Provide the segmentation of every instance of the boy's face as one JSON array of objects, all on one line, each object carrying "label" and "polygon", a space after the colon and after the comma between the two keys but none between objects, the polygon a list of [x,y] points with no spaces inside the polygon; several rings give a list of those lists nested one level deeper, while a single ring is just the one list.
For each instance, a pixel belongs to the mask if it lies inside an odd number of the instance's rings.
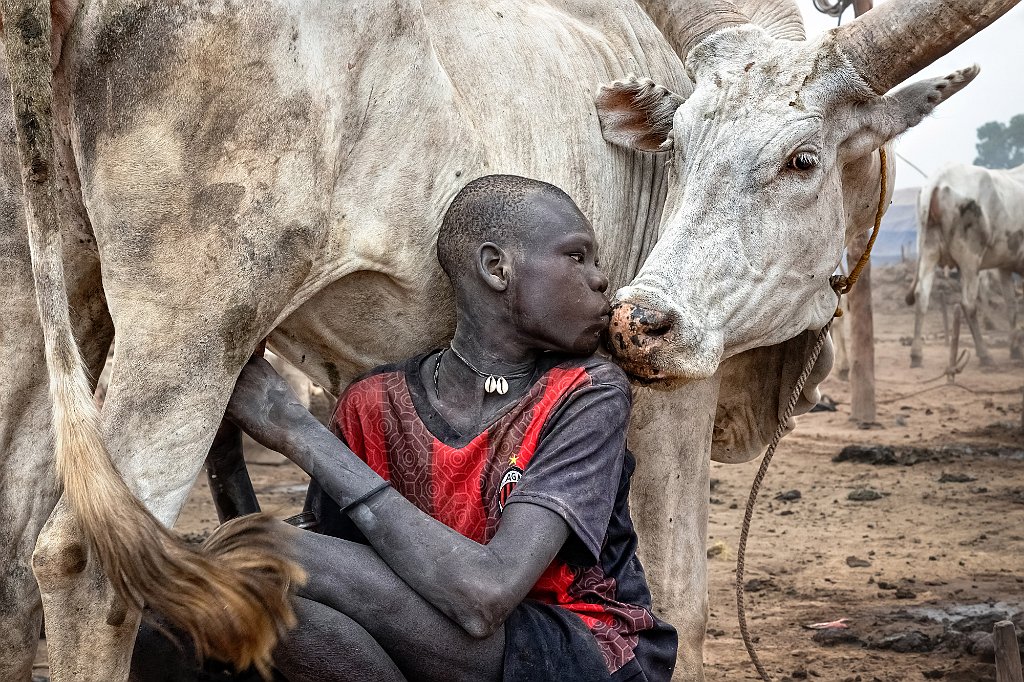
[{"label": "boy's face", "polygon": [[591,354],[597,349],[602,335],[610,320],[610,306],[605,294],[608,287],[608,279],[598,266],[597,244],[592,226],[571,201],[555,196],[540,195],[531,201],[529,220],[534,229],[523,237],[521,249],[515,257],[509,289],[512,318],[517,331],[536,348],[578,354]]}]

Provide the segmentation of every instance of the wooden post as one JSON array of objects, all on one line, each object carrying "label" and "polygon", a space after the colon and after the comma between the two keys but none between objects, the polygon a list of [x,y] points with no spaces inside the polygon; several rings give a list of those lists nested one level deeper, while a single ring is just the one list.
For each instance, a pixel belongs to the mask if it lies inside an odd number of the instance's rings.
[{"label": "wooden post", "polygon": [[993,637],[995,652],[996,678],[997,682],[1024,682],[1018,644],[1014,624],[1010,621],[1006,620],[995,623]]},{"label": "wooden post", "polygon": [[[848,295],[850,314],[850,351],[851,420],[863,426],[876,423],[873,315],[871,297],[871,265],[868,261],[862,271],[859,279]],[[865,251],[869,236],[868,232],[864,232],[853,240],[848,252],[851,265],[856,262]],[[872,0],[853,0],[855,16],[859,16],[872,8]]]},{"label": "wooden post", "polygon": [[[869,261],[862,270],[859,279],[848,295],[850,315],[849,336],[851,406],[850,419],[861,425],[869,425],[876,422],[873,317],[871,297],[871,266]],[[854,263],[864,251],[869,235],[865,233],[855,238],[849,249],[850,259]]]}]

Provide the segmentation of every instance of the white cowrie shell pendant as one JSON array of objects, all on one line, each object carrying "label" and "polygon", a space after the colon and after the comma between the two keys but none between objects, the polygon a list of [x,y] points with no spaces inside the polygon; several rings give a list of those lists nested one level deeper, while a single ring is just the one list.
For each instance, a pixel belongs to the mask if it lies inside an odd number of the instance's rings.
[{"label": "white cowrie shell pendant", "polygon": [[485,390],[488,394],[493,393],[497,390],[497,381],[494,376],[488,376],[485,382]]},{"label": "white cowrie shell pendant", "polygon": [[497,391],[500,395],[506,394],[508,390],[508,383],[504,377],[497,377],[496,383]]}]

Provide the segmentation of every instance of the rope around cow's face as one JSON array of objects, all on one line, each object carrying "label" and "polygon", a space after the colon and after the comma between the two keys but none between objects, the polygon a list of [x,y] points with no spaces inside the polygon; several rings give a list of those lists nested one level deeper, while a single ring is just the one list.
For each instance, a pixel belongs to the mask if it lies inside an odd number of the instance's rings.
[{"label": "rope around cow's face", "polygon": [[856,283],[870,258],[870,254],[880,229],[881,220],[885,210],[885,198],[887,191],[887,156],[884,148],[879,148],[880,166],[880,190],[873,230],[863,254],[849,276],[833,275],[829,281],[837,296],[837,307],[833,317],[821,328],[803,369],[796,382],[793,391],[755,476],[745,510],[737,553],[737,565],[735,583],[738,621],[742,638],[750,659],[764,682],[773,682],[761,662],[749,634],[746,618],[744,578],[745,568],[745,551],[754,507],[760,488],[777,446],[785,432],[785,428],[794,411],[805,384],[820,354],[834,319],[842,315],[840,304],[842,296],[848,293]]}]

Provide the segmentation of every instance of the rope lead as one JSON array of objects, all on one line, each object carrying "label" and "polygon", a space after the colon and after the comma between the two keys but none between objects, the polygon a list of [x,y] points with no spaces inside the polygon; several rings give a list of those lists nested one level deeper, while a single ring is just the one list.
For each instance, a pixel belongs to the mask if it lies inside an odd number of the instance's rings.
[{"label": "rope lead", "polygon": [[843,315],[839,305],[842,296],[849,293],[869,260],[871,251],[879,232],[882,218],[884,214],[888,180],[887,171],[887,156],[884,148],[879,148],[880,166],[880,190],[873,230],[863,253],[849,276],[833,275],[829,281],[838,298],[836,311],[833,317],[821,328],[803,369],[797,380],[793,391],[755,476],[745,509],[737,553],[737,565],[735,582],[737,611],[741,636],[751,661],[764,682],[773,682],[760,660],[749,634],[746,617],[744,579],[746,546],[755,503],[762,483],[778,444],[785,433],[785,428],[794,411],[805,384],[821,352],[834,319]]}]

